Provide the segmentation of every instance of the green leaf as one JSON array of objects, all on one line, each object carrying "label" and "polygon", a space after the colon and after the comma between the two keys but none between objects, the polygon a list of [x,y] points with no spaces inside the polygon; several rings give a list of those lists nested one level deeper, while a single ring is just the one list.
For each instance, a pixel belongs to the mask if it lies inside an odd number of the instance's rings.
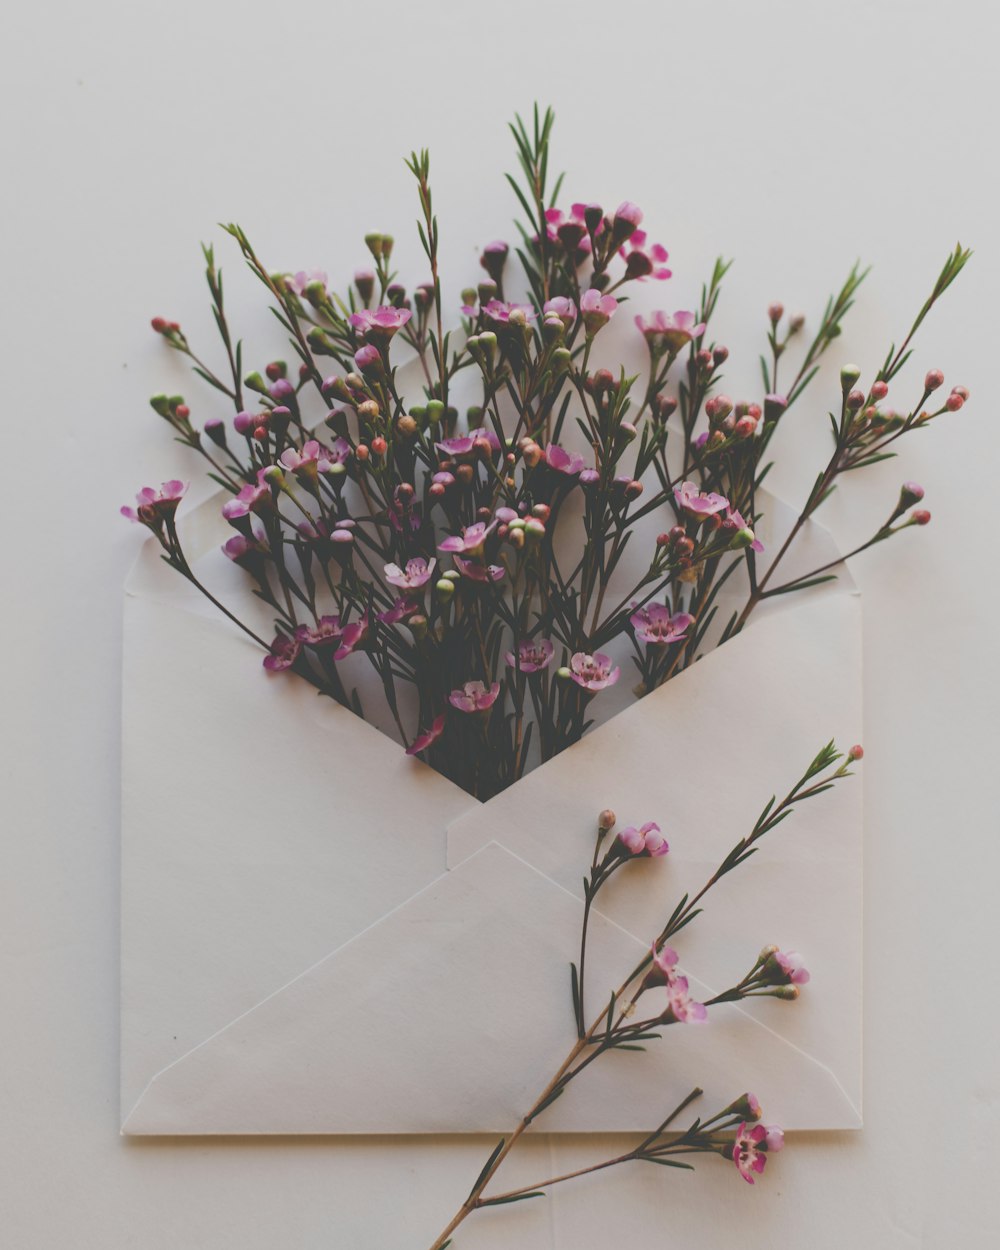
[{"label": "green leaf", "polygon": [[492,1152],[480,1172],[470,1192],[469,1197],[471,1197],[487,1175],[494,1163],[506,1144],[506,1139],[502,1137]]}]

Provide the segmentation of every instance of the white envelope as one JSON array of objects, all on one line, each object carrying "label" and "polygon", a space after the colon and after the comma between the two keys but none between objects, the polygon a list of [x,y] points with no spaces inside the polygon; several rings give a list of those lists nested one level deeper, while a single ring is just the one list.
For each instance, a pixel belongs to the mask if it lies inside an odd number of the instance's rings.
[{"label": "white envelope", "polygon": [[[405,753],[397,743],[295,677],[264,677],[259,652],[162,562],[150,538],[126,587],[123,705],[122,1022],[121,1109],[124,1134],[327,1134],[504,1132],[518,1121],[575,1040],[569,966],[577,957],[583,890],[597,812],[610,805],[625,825],[657,820],[672,845],[669,856],[629,864],[601,894],[588,949],[587,1012],[594,1015],[648,946],[681,894],[699,888],[776,790],[783,794],[831,736],[843,749],[861,737],[860,600],[849,579],[766,603],[738,636],[484,805]],[[795,1005],[767,999],[715,1008],[706,1024],[674,1026],[645,1052],[603,1056],[538,1122],[542,1131],[648,1131],[697,1083],[714,1111],[748,1088],[760,1097],[769,1119],[791,1129],[843,1129],[861,1125],[862,786],[857,777],[805,805],[763,841],[760,852],[707,895],[706,911],[674,942],[696,998],[738,982],[764,943],[802,952],[813,978]],[[228,533],[214,499],[181,518],[191,552],[212,552]],[[837,556],[827,531],[810,523],[787,564],[791,576]],[[769,499],[762,538],[775,551],[792,514]],[[213,586],[226,562],[212,554]]]}]

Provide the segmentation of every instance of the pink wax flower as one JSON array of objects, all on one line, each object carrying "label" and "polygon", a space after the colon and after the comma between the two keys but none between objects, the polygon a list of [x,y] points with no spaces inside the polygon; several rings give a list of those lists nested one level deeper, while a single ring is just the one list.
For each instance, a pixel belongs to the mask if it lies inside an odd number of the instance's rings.
[{"label": "pink wax flower", "polygon": [[339,446],[337,450],[332,452],[315,439],[307,440],[299,450],[293,447],[286,448],[279,458],[279,463],[285,468],[298,475],[310,476],[329,473],[337,465],[342,464],[346,456],[350,454],[350,446],[345,439],[337,439]]},{"label": "pink wax flower", "polygon": [[416,756],[425,750],[440,737],[444,730],[446,718],[444,712],[433,721],[429,730],[422,732],[406,750],[406,756]]},{"label": "pink wax flower", "polygon": [[137,508],[124,506],[120,509],[121,515],[132,521],[157,529],[161,526],[164,520],[174,515],[180,501],[187,489],[187,484],[177,480],[171,480],[162,484],[158,491],[150,487],[144,487],[136,495]]},{"label": "pink wax flower", "polygon": [[428,561],[422,558],[415,558],[408,561],[404,570],[394,563],[386,564],[384,568],[385,578],[387,583],[403,590],[415,590],[425,585],[430,579],[436,565],[436,559]]},{"label": "pink wax flower", "polygon": [[[573,203],[569,215],[556,208],[551,208],[545,211],[545,227],[547,240],[552,243],[559,243],[571,253],[576,253],[580,261],[591,251],[591,244],[586,221],[587,206],[581,203]],[[598,236],[604,230],[603,221],[599,221],[596,232]],[[601,217],[599,209],[596,216]]]},{"label": "pink wax flower", "polygon": [[478,522],[471,526],[463,528],[462,536],[448,536],[437,546],[440,551],[455,553],[467,553],[476,554],[481,552],[486,539],[496,526],[496,520],[488,524],[484,522]]},{"label": "pink wax flower", "polygon": [[657,953],[654,944],[651,969],[646,979],[651,983],[670,984],[678,975],[676,969],[678,958],[677,952],[669,946],[665,946]]},{"label": "pink wax flower", "polygon": [[666,645],[682,640],[685,636],[688,629],[694,621],[694,617],[684,612],[671,616],[668,606],[657,604],[649,604],[636,612],[629,618],[638,639],[650,645]]},{"label": "pink wax flower", "polygon": [[304,295],[308,286],[314,283],[319,283],[325,289],[328,284],[328,276],[324,271],[313,270],[311,271],[299,271],[292,275],[285,275],[284,279],[286,287],[300,297]]},{"label": "pink wax flower", "polygon": [[626,260],[626,280],[643,280],[650,276],[659,280],[669,279],[672,275],[671,270],[664,266],[668,258],[668,251],[660,244],[647,245],[647,236],[645,231],[635,230],[618,253]]},{"label": "pink wax flower", "polygon": [[474,430],[470,430],[468,434],[450,438],[435,443],[435,447],[443,457],[452,459],[465,460],[472,458],[477,455],[480,449],[479,444],[483,441],[489,444],[490,450],[495,453],[500,452],[500,443],[495,431],[486,427],[481,427]]},{"label": "pink wax flower", "polygon": [[296,630],[295,637],[300,644],[309,646],[317,649],[326,648],[339,643],[343,634],[339,615],[327,615],[319,618],[315,626],[300,625]]},{"label": "pink wax flower", "polygon": [[495,703],[500,691],[500,682],[495,682],[488,688],[479,680],[464,683],[462,688],[453,690],[449,696],[449,702],[457,709],[465,713],[472,713],[486,711]]},{"label": "pink wax flower", "polygon": [[273,506],[272,490],[266,475],[272,471],[269,467],[257,470],[257,485],[249,484],[244,485],[236,496],[223,504],[222,515],[228,520],[234,520]]},{"label": "pink wax flower", "polygon": [[336,661],[340,661],[348,657],[367,642],[369,630],[369,621],[367,613],[363,618],[344,627],[340,641],[341,644],[333,656]]},{"label": "pink wax flower", "polygon": [[420,610],[420,604],[406,597],[402,597],[394,601],[392,607],[378,614],[376,619],[385,624],[394,624],[415,614]]},{"label": "pink wax flower", "polygon": [[504,576],[506,571],[503,566],[490,564],[486,565],[465,559],[454,553],[453,560],[456,567],[461,574],[473,581],[484,583],[500,581]]},{"label": "pink wax flower", "polygon": [[729,507],[729,501],[723,496],[713,492],[702,492],[695,482],[685,481],[674,492],[675,501],[680,509],[694,516],[702,519],[720,512]]},{"label": "pink wax flower", "polygon": [[801,955],[794,951],[784,952],[778,950],[773,953],[768,962],[768,969],[771,975],[777,978],[777,983],[783,983],[799,985],[808,983],[810,979],[810,974],[804,965]]},{"label": "pink wax flower", "polygon": [[523,640],[519,643],[517,657],[511,652],[507,652],[505,656],[506,663],[512,668],[517,668],[524,673],[533,673],[545,669],[552,660],[554,653],[554,645],[550,640],[544,639],[537,640]]},{"label": "pink wax flower", "polygon": [[687,978],[677,975],[670,979],[667,985],[668,1004],[661,1018],[667,1023],[677,1022],[684,1023],[699,1023],[707,1020],[707,1009],[704,1004],[691,1000],[689,993],[689,984]]},{"label": "pink wax flower", "polygon": [[586,463],[584,457],[576,453],[569,452],[557,444],[552,443],[544,450],[545,461],[549,468],[564,474],[574,476],[580,473],[584,468]]},{"label": "pink wax flower", "polygon": [[617,309],[619,303],[612,295],[604,295],[595,288],[589,288],[582,296],[580,302],[580,309],[588,335],[593,336],[608,322]]},{"label": "pink wax flower", "polygon": [[530,305],[504,302],[494,298],[489,301],[482,309],[484,316],[495,323],[502,325],[508,324],[513,313],[523,314],[525,321],[529,323],[535,320],[537,314],[534,308]]},{"label": "pink wax flower", "polygon": [[270,652],[263,658],[263,667],[270,672],[280,672],[291,668],[300,655],[301,645],[298,639],[278,634],[271,643]]},{"label": "pink wax flower", "polygon": [[412,315],[412,310],[391,306],[380,306],[374,309],[363,309],[350,315],[349,320],[352,326],[363,333],[367,339],[387,342],[408,323]]},{"label": "pink wax flower", "polygon": [[[739,511],[729,505],[726,519],[723,523],[723,528],[737,532],[745,529],[752,530]],[[749,545],[751,550],[757,553],[763,553],[765,549],[763,543],[755,537]]]},{"label": "pink wax flower", "polygon": [[557,316],[568,329],[575,322],[577,315],[577,309],[575,303],[567,297],[555,297],[543,303],[543,314]]},{"label": "pink wax flower", "polygon": [[743,1121],[739,1127],[732,1151],[732,1158],[741,1176],[750,1184],[754,1184],[754,1174],[763,1173],[766,1163],[767,1139],[768,1131],[763,1125],[757,1124],[752,1126]]},{"label": "pink wax flower", "polygon": [[668,853],[669,845],[655,822],[648,822],[639,828],[629,827],[619,831],[618,839],[631,856],[659,857]]},{"label": "pink wax flower", "polygon": [[784,1148],[784,1132],[779,1126],[764,1126],[766,1135],[764,1139],[767,1151],[771,1153],[776,1153]]},{"label": "pink wax flower", "polygon": [[650,314],[648,320],[639,314],[635,318],[635,323],[646,339],[651,349],[662,346],[673,352],[677,352],[692,340],[704,334],[706,327],[705,323],[696,323],[696,316],[694,312],[682,310],[671,314],[661,311],[655,311]]},{"label": "pink wax flower", "polygon": [[619,678],[620,670],[607,655],[598,652],[592,655],[577,653],[572,656],[570,668],[572,680],[581,687],[595,693],[614,684]]},{"label": "pink wax flower", "polygon": [[638,228],[643,219],[642,210],[635,204],[628,201],[623,201],[616,210],[613,219],[613,228],[616,233],[626,228],[631,235]]}]

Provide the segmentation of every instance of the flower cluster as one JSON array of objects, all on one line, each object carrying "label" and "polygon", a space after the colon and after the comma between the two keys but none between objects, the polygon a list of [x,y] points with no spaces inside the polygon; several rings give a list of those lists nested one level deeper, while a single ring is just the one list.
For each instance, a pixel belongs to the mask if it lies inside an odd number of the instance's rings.
[{"label": "flower cluster", "polygon": [[[711,324],[727,265],[718,262],[696,308],[642,312],[633,318],[648,351],[648,370],[640,380],[596,360],[611,349],[607,328],[646,280],[660,290],[671,277],[663,244],[649,242],[640,208],[626,200],[613,209],[582,199],[562,208],[548,179],[551,115],[531,130],[517,123],[521,250],[497,239],[482,249],[480,280],[461,295],[461,332],[447,330],[427,155],[413,154],[428,277],[409,290],[396,278],[394,238],[374,232],[365,239],[371,261],[339,292],[322,271],[271,272],[238,226],[227,227],[287,330],[296,364],[277,359],[248,372],[229,324],[212,249],[206,249],[207,277],[226,364],[220,373],[194,352],[178,322],[157,318],[152,326],[232,407],[229,419],[211,413],[198,429],[183,396],[154,395],[152,408],[206,463],[227,497],[220,510],[234,532],[223,548],[274,615],[274,634],[261,639],[268,673],[295,673],[344,705],[394,724],[403,746],[474,794],[486,799],[574,742],[614,703],[607,693],[631,668],[636,695],[646,695],[743,627],[760,602],[836,575],[825,566],[782,582],[779,571],[802,528],[844,474],[882,460],[900,435],[961,408],[969,395],[958,385],[939,403],[944,377],[931,369],[915,402],[890,409],[913,332],[863,387],[853,366],[844,368],[833,426],[834,446],[787,540],[765,552],[762,480],[776,451],[779,427],[809,385],[864,276],[855,269],[799,350],[805,319],[767,308],[764,392],[734,401],[717,386],[729,349],[711,338]],[[175,515],[184,485],[169,481],[159,492],[146,488],[126,514],[155,532],[171,565],[207,593],[187,563]],[[919,486],[907,482],[887,520],[858,550],[930,520]],[[966,262],[958,248],[939,278],[917,325]],[[718,616],[718,590],[743,587],[743,605],[727,622]],[[418,393],[403,391],[403,364],[420,371]]]}]

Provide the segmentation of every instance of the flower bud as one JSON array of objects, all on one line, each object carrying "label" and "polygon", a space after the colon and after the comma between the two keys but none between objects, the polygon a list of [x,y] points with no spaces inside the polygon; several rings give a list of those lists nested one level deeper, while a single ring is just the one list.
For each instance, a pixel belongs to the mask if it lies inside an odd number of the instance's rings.
[{"label": "flower bud", "polygon": [[861,370],[856,364],[846,364],[841,369],[840,376],[842,391],[845,393],[849,392],[854,387],[861,375]]},{"label": "flower bud", "polygon": [[397,429],[401,437],[408,440],[414,437],[418,431],[418,425],[413,416],[407,414],[400,417],[397,422]]},{"label": "flower bud", "polygon": [[942,371],[938,369],[932,369],[926,374],[924,383],[926,392],[931,392],[941,387],[944,382],[944,376]]},{"label": "flower bud", "polygon": [[788,402],[786,397],[772,392],[764,397],[764,417],[766,422],[775,421],[782,415],[788,406]]},{"label": "flower bud", "polygon": [[859,744],[855,744],[847,751],[847,758],[852,761],[860,761],[864,755],[863,747]]},{"label": "flower bud", "polygon": [[865,395],[861,390],[853,389],[847,394],[845,402],[847,409],[855,412],[859,410],[863,407],[865,400]]},{"label": "flower bud", "polygon": [[210,417],[205,421],[204,432],[209,438],[214,443],[221,448],[226,446],[226,432],[224,423],[221,418],[215,417]]},{"label": "flower bud", "polygon": [[768,307],[767,314],[772,326],[777,326],[784,314],[784,306],[779,302],[775,302]]},{"label": "flower bud", "polygon": [[448,602],[453,596],[455,592],[455,582],[447,577],[443,577],[435,583],[435,590],[439,598],[443,602]]},{"label": "flower bud", "polygon": [[719,367],[725,363],[729,356],[729,351],[727,347],[720,345],[712,349],[712,359],[714,366]]},{"label": "flower bud", "polygon": [[244,379],[244,384],[247,388],[260,394],[267,394],[268,387],[264,379],[259,372],[253,372]]},{"label": "flower bud", "polygon": [[924,526],[930,523],[931,519],[931,513],[926,510],[916,510],[911,514],[910,523],[920,526]]},{"label": "flower bud", "polygon": [[871,398],[877,402],[881,402],[887,396],[889,387],[884,380],[878,380],[871,386]]},{"label": "flower bud", "polygon": [[428,423],[432,426],[437,425],[441,420],[445,411],[445,406],[440,400],[432,399],[426,403],[426,412]]},{"label": "flower bud", "polygon": [[899,511],[901,512],[912,505],[921,501],[924,497],[925,492],[922,486],[914,482],[905,482],[901,488],[899,504]]},{"label": "flower bud", "polygon": [[959,410],[963,407],[965,401],[962,395],[954,389],[945,401],[945,408],[950,412],[955,412]]},{"label": "flower bud", "polygon": [[755,1122],[762,1117],[762,1109],[759,1101],[754,1094],[748,1092],[743,1094],[722,1111],[721,1116],[737,1116],[744,1121]]}]

